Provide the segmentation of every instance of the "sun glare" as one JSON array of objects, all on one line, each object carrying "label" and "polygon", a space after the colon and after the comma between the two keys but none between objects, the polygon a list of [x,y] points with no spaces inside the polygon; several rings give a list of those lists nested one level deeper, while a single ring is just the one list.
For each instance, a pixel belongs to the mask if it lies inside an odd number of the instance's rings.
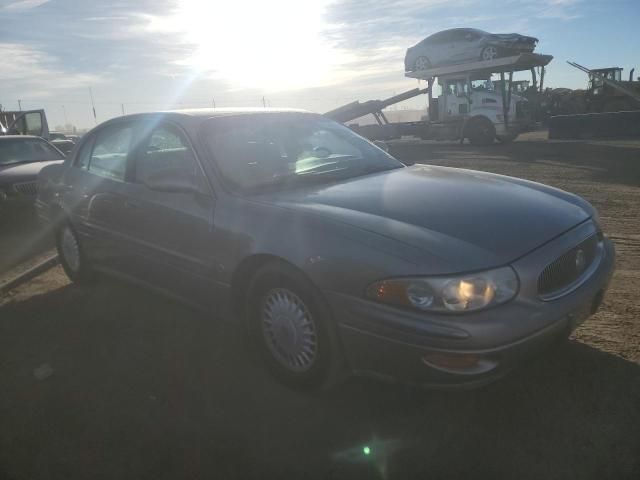
[{"label": "sun glare", "polygon": [[338,51],[334,50],[323,36],[325,25],[322,20],[327,1],[276,0],[222,1],[181,0],[172,15],[153,19],[150,28],[179,34],[186,43],[195,46],[192,54],[178,63],[192,68],[200,74],[223,78],[238,88],[255,88],[274,91],[331,84],[341,59]]}]

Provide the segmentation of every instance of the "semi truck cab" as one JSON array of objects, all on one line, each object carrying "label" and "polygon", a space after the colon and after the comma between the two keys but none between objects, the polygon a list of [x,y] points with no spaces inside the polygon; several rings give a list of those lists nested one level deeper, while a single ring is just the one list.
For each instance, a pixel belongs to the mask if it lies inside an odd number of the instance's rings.
[{"label": "semi truck cab", "polygon": [[527,122],[526,114],[527,110],[526,105],[527,100],[521,96],[512,94],[508,109],[508,123],[505,123],[502,91],[495,89],[489,76],[479,78],[468,75],[439,77],[438,83],[442,93],[437,99],[436,105],[431,106],[437,108],[437,115],[430,116],[430,120],[445,122],[476,121],[484,119],[494,125],[496,136],[505,138],[516,135],[521,131]]}]

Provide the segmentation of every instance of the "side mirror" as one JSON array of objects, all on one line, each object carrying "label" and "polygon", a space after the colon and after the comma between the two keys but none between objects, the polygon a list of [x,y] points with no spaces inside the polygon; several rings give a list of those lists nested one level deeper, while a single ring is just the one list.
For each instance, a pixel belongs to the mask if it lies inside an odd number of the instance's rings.
[{"label": "side mirror", "polygon": [[384,151],[388,153],[389,152],[389,148],[387,144],[383,141],[379,140],[375,140],[374,142],[373,140],[373,144]]},{"label": "side mirror", "polygon": [[172,170],[162,170],[148,174],[142,181],[145,186],[151,190],[155,191],[173,193],[203,193],[194,180],[183,174],[176,174],[176,172]]}]

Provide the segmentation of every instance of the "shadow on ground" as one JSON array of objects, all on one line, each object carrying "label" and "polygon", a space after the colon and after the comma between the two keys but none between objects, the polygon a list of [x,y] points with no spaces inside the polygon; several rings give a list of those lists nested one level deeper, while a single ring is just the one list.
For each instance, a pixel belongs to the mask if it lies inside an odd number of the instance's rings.
[{"label": "shadow on ground", "polygon": [[9,270],[21,263],[48,250],[53,248],[53,236],[51,231],[38,222],[35,212],[31,209],[20,208],[16,210],[6,211],[0,210],[0,274]]},{"label": "shadow on ground", "polygon": [[[508,379],[479,391],[452,393],[432,392],[356,379],[336,390],[312,395],[293,392],[273,382],[245,352],[242,339],[234,327],[136,288],[103,280],[93,287],[64,286],[49,293],[0,306],[0,425],[0,477],[11,479],[129,478],[133,479],[218,478],[417,478],[574,478],[578,479],[637,478],[640,471],[640,366],[578,343],[568,343],[525,366]],[[36,380],[33,370],[46,362],[54,371],[48,379]]]}]

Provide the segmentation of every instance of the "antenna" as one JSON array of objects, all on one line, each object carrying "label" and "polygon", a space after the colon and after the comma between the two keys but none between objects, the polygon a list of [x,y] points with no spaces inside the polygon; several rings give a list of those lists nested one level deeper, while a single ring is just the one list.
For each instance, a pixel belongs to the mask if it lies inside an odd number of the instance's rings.
[{"label": "antenna", "polygon": [[94,99],[91,87],[89,87],[90,97],[92,106],[92,110],[94,118],[95,123],[97,124],[97,117],[95,108]]}]

